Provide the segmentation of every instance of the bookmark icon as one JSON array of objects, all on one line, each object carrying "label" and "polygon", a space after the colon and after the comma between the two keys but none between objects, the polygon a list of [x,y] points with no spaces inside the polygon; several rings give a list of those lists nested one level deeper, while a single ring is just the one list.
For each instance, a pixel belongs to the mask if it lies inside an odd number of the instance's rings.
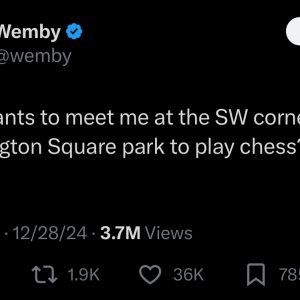
[{"label": "bookmark icon", "polygon": [[266,283],[266,271],[265,264],[261,263],[249,263],[247,266],[247,287],[248,287],[255,284],[265,287]]}]

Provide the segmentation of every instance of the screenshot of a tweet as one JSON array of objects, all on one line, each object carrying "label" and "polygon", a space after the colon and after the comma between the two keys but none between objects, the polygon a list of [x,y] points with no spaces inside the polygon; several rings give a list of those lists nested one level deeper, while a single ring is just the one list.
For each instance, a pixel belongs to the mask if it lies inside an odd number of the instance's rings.
[{"label": "screenshot of a tweet", "polygon": [[44,295],[66,291],[68,296],[90,292],[100,296],[104,290],[112,295],[129,292],[133,295],[181,295],[189,300],[194,295],[270,295],[274,292],[285,294],[300,290],[299,198],[298,181],[300,141],[299,71],[300,67],[300,9],[286,4],[224,3],[139,3],[103,4],[89,10],[57,14],[42,10],[32,16],[2,10],[0,21],[0,170],[1,195],[0,234],[0,287],[4,291]]}]

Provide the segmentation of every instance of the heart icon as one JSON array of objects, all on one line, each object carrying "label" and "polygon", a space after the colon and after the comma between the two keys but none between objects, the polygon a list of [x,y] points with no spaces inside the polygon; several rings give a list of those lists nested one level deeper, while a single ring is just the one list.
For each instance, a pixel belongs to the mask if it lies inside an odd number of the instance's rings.
[{"label": "heart icon", "polygon": [[144,265],[140,267],[139,272],[140,276],[147,284],[151,285],[153,284],[160,278],[162,271],[160,266],[156,265],[148,266],[150,265]]}]

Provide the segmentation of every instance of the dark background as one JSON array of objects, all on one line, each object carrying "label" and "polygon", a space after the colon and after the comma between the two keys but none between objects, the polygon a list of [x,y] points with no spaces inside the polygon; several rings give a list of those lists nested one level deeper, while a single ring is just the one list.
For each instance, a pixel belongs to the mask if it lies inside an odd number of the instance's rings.
[{"label": "dark background", "polygon": [[[298,238],[297,182],[298,156],[293,158],[282,157],[236,158],[226,161],[215,159],[201,160],[147,157],[126,161],[115,159],[77,159],[72,161],[49,157],[1,161],[1,232],[16,224],[110,224],[141,225],[150,224],[171,227],[193,227],[194,241],[150,241],[54,243],[26,243],[1,240],[1,281],[6,288],[22,290],[35,290],[30,269],[35,264],[52,264],[62,269],[67,265],[100,265],[106,277],[99,287],[115,292],[124,290],[143,291],[145,286],[138,276],[137,270],[141,264],[159,264],[168,271],[171,266],[188,265],[207,267],[207,283],[210,293],[229,291],[253,292],[245,289],[246,264],[250,262],[264,262],[267,266],[267,294],[272,289],[298,289],[299,283],[279,285],[277,268],[283,266],[300,267]],[[96,10],[83,8],[80,12],[53,14],[45,9],[35,16],[15,15],[7,11],[0,21],[29,26],[40,23],[63,27],[73,21],[80,23],[85,31],[82,39],[73,43],[65,38],[53,46],[64,51],[73,50],[72,64],[66,68],[50,65],[8,65],[0,67],[1,97],[1,112],[21,110],[38,112],[42,109],[57,112],[75,111],[88,112],[100,112],[105,110],[147,112],[189,108],[199,112],[212,111],[218,108],[249,108],[255,111],[299,111],[298,92],[299,49],[288,42],[285,35],[285,28],[290,19],[300,14],[296,7],[254,4],[206,4],[196,6],[186,4],[132,5],[101,6]],[[277,137],[298,137],[295,129],[240,128],[204,129],[195,128],[177,129],[113,129],[96,128],[50,129],[1,128],[1,141],[11,137],[33,138],[66,137],[85,139],[101,137],[112,137],[117,140],[125,136],[136,138],[156,136],[202,137],[209,136],[242,138],[246,136]],[[153,288],[153,292],[179,290],[187,295],[193,295],[189,288],[202,290],[203,285],[173,284],[165,273],[160,282]],[[29,42],[1,40],[1,49],[31,49],[53,47],[47,42]],[[57,289],[66,289],[71,293],[72,287],[65,283],[58,283]],[[97,288],[93,285],[74,288]],[[54,292],[55,288],[45,290]]]}]

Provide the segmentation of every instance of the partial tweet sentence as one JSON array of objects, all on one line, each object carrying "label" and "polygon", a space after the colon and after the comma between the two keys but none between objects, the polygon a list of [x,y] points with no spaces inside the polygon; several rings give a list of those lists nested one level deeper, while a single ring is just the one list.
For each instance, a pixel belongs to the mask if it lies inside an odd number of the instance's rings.
[{"label": "partial tweet sentence", "polygon": [[20,110],[8,112],[0,112],[0,159],[5,160],[13,159],[36,158],[52,159],[56,158],[71,159],[172,159],[197,159],[214,158],[227,160],[235,157],[241,158],[257,156],[272,157],[295,157],[298,151],[300,140],[297,129],[300,124],[300,113],[290,112],[260,112],[245,108],[219,108],[207,112],[195,111],[190,108],[162,111],[140,112],[108,110],[99,112],[56,112],[44,110],[33,112]]}]

